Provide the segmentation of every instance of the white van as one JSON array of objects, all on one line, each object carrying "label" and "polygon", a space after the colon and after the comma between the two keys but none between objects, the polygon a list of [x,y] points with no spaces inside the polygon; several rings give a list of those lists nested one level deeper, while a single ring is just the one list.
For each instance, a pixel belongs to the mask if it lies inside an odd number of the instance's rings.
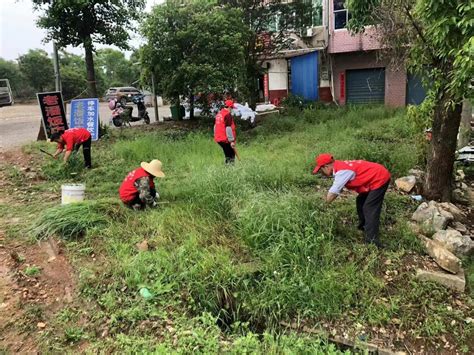
[{"label": "white van", "polygon": [[0,107],[13,105],[14,103],[13,97],[10,85],[8,79],[0,79]]}]

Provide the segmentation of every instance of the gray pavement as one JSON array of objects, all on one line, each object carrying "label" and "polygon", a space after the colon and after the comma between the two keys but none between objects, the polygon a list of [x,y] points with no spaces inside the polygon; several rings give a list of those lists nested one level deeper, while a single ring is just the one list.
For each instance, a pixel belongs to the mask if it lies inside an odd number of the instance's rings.
[{"label": "gray pavement", "polygon": [[[11,149],[20,147],[25,144],[35,141],[40,127],[41,117],[41,113],[38,104],[16,104],[12,106],[0,108],[0,151],[6,151]],[[101,122],[109,124],[111,112],[106,103],[101,102],[99,109],[99,117]],[[160,118],[171,116],[169,106],[158,106]],[[151,122],[155,122],[155,116],[153,107],[147,109],[150,116]],[[143,124],[143,121],[131,123],[137,125]],[[70,105],[67,105],[67,112],[70,113]],[[137,114],[137,109],[134,105],[134,114]]]}]

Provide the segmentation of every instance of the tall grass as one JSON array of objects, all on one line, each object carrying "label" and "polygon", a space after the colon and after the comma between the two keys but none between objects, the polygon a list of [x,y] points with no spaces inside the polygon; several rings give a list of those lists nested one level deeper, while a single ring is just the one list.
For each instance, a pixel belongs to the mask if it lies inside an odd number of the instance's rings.
[{"label": "tall grass", "polygon": [[[329,151],[338,159],[365,159],[385,164],[395,177],[403,174],[418,161],[412,150],[413,133],[406,123],[405,112],[378,107],[361,107],[301,111],[285,116],[268,117],[254,129],[238,133],[238,148],[243,160],[232,167],[225,166],[221,149],[213,142],[210,123],[205,123],[198,129],[191,132],[174,131],[126,132],[104,144],[92,147],[97,168],[81,174],[91,196],[118,200],[117,189],[124,176],[143,161],[161,159],[166,177],[156,181],[162,200],[170,203],[139,213],[127,213],[120,219],[105,218],[92,204],[46,211],[33,231],[37,235],[57,233],[67,236],[74,234],[65,225],[70,224],[84,230],[100,225],[91,238],[84,239],[80,248],[91,248],[104,254],[107,260],[107,271],[93,278],[83,278],[81,285],[82,292],[100,304],[107,317],[116,319],[117,342],[131,336],[137,344],[148,337],[133,327],[143,319],[170,319],[177,315],[168,309],[177,309],[191,319],[207,311],[229,330],[233,324],[249,322],[252,330],[272,329],[282,320],[301,319],[354,320],[376,325],[385,324],[403,305],[406,289],[392,289],[389,296],[379,273],[381,265],[380,252],[364,245],[362,235],[357,232],[354,196],[326,206],[321,199],[331,181],[311,175],[315,154]],[[389,193],[382,221],[382,240],[388,244],[388,254],[398,258],[407,249],[417,249],[415,239],[402,221],[413,207],[409,199]],[[140,287],[147,287],[154,296],[152,301],[143,304],[138,295]],[[144,253],[137,252],[134,245],[146,238],[153,249]],[[392,297],[395,305],[373,305],[382,297]],[[92,214],[83,220],[64,217],[84,214],[83,208]],[[254,340],[238,338],[249,346]],[[409,318],[410,311],[396,315]],[[272,348],[273,342],[257,349]]]},{"label": "tall grass", "polygon": [[29,231],[34,238],[41,239],[56,236],[66,239],[71,239],[84,236],[87,231],[94,228],[102,228],[114,220],[118,221],[123,214],[120,210],[120,206],[114,201],[95,201],[91,202],[83,202],[49,208],[43,211],[40,215],[33,223]]}]

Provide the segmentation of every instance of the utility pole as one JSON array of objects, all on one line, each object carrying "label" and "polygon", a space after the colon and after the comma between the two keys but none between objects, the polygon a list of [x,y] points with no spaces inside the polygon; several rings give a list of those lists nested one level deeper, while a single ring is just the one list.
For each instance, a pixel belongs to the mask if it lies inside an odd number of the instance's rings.
[{"label": "utility pole", "polygon": [[155,117],[155,122],[161,122],[161,120],[159,118],[158,104],[157,99],[155,85],[155,78],[153,70],[151,74],[152,83],[152,87],[153,101]]},{"label": "utility pole", "polygon": [[60,76],[59,62],[59,58],[57,46],[55,42],[53,40],[53,55],[55,82],[55,90],[61,92],[62,92],[62,88]]},{"label": "utility pole", "polygon": [[[53,59],[54,65],[55,85],[55,90],[62,93],[62,88],[60,76],[59,61],[58,49],[55,41],[53,41],[53,53],[54,61]],[[51,7],[55,6],[54,5],[54,0],[53,0],[51,4]]]}]

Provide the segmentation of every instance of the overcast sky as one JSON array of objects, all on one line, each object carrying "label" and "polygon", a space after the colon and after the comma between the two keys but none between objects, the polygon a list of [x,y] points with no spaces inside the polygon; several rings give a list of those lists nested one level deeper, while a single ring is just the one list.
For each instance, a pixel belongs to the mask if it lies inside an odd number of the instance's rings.
[{"label": "overcast sky", "polygon": [[[31,0],[0,0],[0,57],[8,60],[12,60],[25,53],[30,49],[41,48],[50,53],[52,52],[52,43],[41,43],[45,35],[45,31],[36,27],[36,20],[39,13],[33,13]],[[138,46],[140,42],[139,34],[132,34],[132,39],[130,43],[133,46]],[[147,6],[146,11],[149,11],[153,4],[157,4],[163,2],[163,0],[147,0]],[[76,48],[68,47],[67,50],[77,54],[83,54],[82,47]]]}]

